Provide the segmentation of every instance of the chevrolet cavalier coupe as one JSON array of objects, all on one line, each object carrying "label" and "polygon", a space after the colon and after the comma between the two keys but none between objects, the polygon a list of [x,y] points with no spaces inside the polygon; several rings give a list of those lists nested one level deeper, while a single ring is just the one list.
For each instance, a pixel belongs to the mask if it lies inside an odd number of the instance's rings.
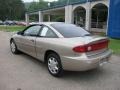
[{"label": "chevrolet cavalier coupe", "polygon": [[46,63],[48,70],[50,74],[57,77],[62,75],[64,70],[71,71],[85,71],[93,69],[98,67],[109,61],[111,55],[111,51],[108,49],[109,39],[106,37],[95,36],[91,34],[85,30],[73,24],[67,24],[60,22],[48,22],[44,23],[41,23],[28,26],[27,28],[22,31],[19,32],[11,37],[10,42],[11,50],[13,54],[18,54],[19,52],[23,52],[31,56],[36,58],[41,61]]}]

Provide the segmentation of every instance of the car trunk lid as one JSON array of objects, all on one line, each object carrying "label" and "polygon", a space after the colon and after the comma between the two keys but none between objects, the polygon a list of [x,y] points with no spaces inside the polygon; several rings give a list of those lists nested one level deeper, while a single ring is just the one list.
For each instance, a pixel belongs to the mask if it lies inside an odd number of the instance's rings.
[{"label": "car trunk lid", "polygon": [[[108,47],[109,39],[106,37],[91,36],[86,36],[81,38],[84,38],[82,39],[82,43],[80,46],[78,42],[78,44],[75,44],[77,45],[73,48],[73,52],[74,51],[78,53],[86,53],[88,55],[93,55],[101,53],[108,49]],[[79,42],[79,38],[76,38],[78,41]]]}]

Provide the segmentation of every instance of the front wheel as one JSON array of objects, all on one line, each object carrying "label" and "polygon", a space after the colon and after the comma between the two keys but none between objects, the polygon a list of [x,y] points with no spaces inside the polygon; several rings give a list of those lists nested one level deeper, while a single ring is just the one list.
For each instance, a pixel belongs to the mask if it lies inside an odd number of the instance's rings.
[{"label": "front wheel", "polygon": [[56,77],[58,77],[62,76],[63,72],[63,67],[62,69],[61,61],[58,55],[57,55],[53,53],[51,55],[50,53],[47,57],[47,66],[48,70],[50,73],[52,75]]},{"label": "front wheel", "polygon": [[18,50],[16,45],[13,39],[10,43],[11,52],[14,54],[18,54],[19,52],[19,50]]}]

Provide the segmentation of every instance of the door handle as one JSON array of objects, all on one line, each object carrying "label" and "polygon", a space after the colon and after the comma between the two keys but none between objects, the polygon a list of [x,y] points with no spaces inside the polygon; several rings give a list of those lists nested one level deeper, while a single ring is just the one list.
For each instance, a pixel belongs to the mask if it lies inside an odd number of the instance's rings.
[{"label": "door handle", "polygon": [[30,41],[34,42],[34,40],[32,38]]}]

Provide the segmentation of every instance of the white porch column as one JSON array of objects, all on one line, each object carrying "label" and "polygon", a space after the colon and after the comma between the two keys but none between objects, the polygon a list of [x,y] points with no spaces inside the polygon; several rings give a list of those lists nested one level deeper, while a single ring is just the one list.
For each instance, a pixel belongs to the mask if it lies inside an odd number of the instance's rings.
[{"label": "white porch column", "polygon": [[91,4],[92,3],[88,2],[86,4],[86,20],[85,29],[89,31],[91,28]]},{"label": "white porch column", "polygon": [[30,25],[29,24],[29,14],[26,13],[25,16],[26,26]]},{"label": "white porch column", "polygon": [[65,6],[65,23],[73,23],[73,10],[72,5],[67,5],[69,6]]},{"label": "white porch column", "polygon": [[43,15],[41,11],[39,11],[39,22],[43,22]]},{"label": "white porch column", "polygon": [[49,13],[48,18],[48,22],[52,21],[51,20],[51,15]]}]

